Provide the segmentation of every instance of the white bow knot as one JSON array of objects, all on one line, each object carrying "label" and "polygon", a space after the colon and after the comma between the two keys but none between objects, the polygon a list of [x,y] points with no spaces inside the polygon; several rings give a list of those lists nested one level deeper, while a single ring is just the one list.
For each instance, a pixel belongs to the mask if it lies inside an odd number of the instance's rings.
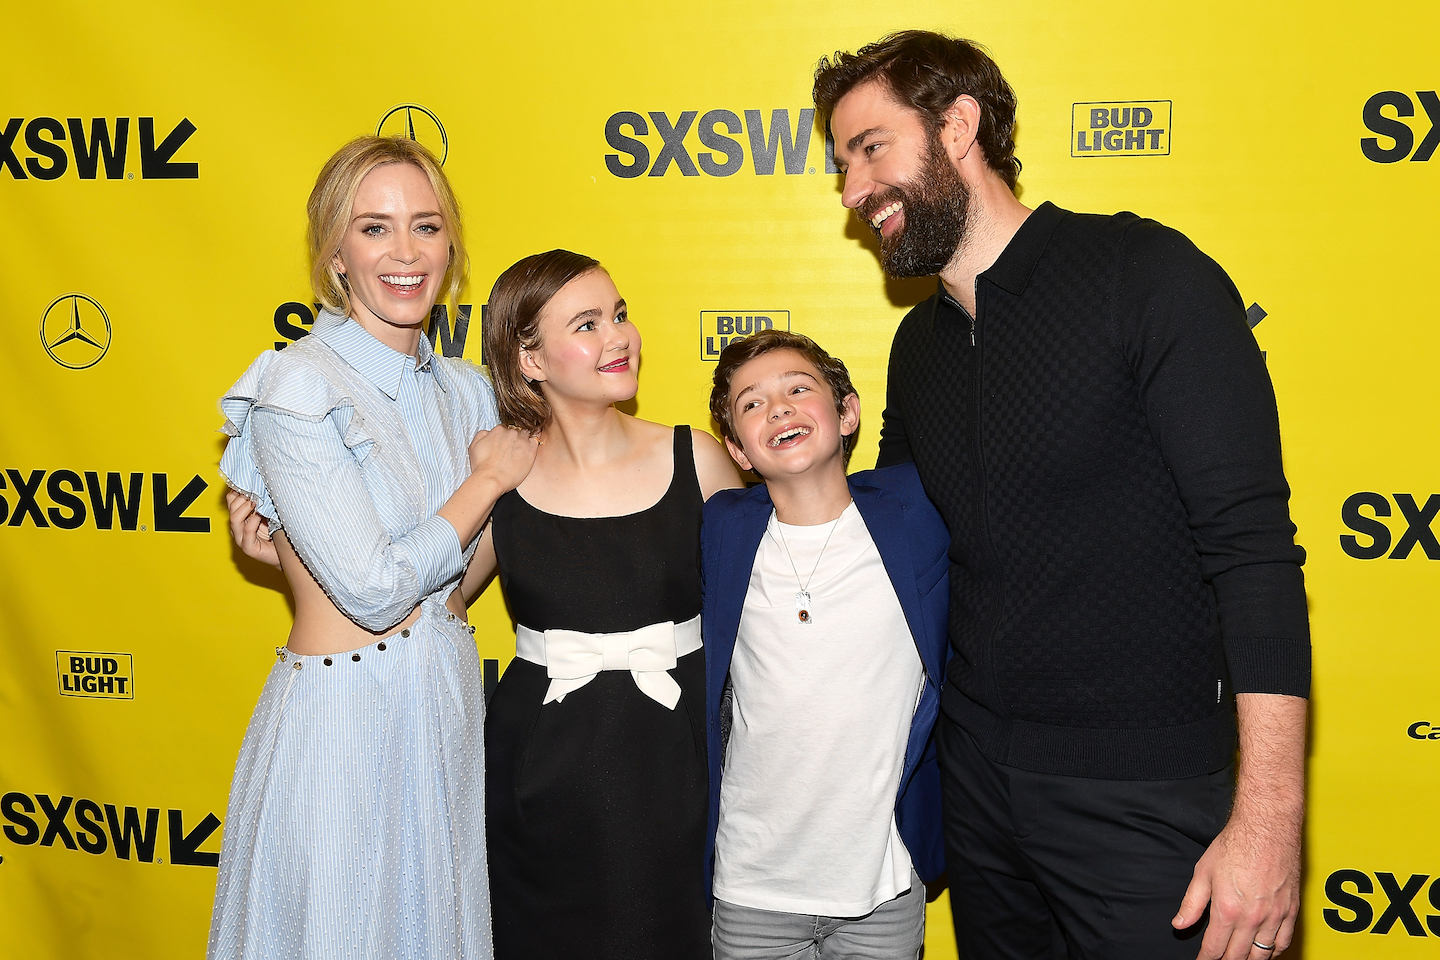
[{"label": "white bow knot", "polygon": [[627,670],[642,693],[669,709],[674,710],[681,696],[681,688],[667,672],[675,667],[679,657],[701,648],[698,617],[681,624],[665,621],[622,633],[598,634],[562,629],[539,631],[517,625],[517,656],[545,666],[551,682],[542,703],[559,702],[568,694],[586,685],[601,671]]}]

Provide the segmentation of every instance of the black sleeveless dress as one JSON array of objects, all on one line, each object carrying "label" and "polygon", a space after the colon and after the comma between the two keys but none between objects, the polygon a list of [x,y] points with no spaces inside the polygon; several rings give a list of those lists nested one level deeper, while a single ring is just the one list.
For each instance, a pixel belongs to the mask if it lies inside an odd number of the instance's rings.
[{"label": "black sleeveless dress", "polygon": [[[496,960],[592,960],[679,960],[711,957],[710,918],[702,875],[707,805],[704,716],[704,651],[684,655],[670,673],[683,691],[673,712],[639,691],[629,671],[606,671],[560,701],[541,705],[550,682],[545,667],[517,658],[508,666],[489,703],[486,722],[487,832]],[[701,609],[699,562],[702,499],[695,470],[689,427],[675,427],[673,480],[663,497],[649,509],[620,517],[572,518],[544,513],[511,490],[494,507],[492,531],[504,595],[517,622],[536,630],[560,628],[595,633],[626,632],[660,621],[690,621]]]}]

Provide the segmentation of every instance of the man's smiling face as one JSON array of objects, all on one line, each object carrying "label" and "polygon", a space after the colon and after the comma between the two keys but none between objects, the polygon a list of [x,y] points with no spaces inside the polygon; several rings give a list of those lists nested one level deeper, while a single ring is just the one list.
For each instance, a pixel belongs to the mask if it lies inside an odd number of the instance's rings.
[{"label": "man's smiling face", "polygon": [[935,276],[951,261],[963,241],[968,222],[969,190],[943,148],[939,131],[927,125],[919,112],[898,102],[883,81],[876,79],[858,85],[837,102],[831,118],[836,162],[846,179],[841,201],[875,231],[880,241],[882,266],[891,277]]}]

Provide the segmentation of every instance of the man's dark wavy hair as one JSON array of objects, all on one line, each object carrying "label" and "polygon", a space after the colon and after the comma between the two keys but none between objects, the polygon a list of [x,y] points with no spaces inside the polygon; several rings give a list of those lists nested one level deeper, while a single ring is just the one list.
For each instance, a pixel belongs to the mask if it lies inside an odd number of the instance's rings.
[{"label": "man's dark wavy hair", "polygon": [[1015,94],[996,64],[977,43],[932,32],[913,30],[891,34],[852,53],[839,51],[818,61],[814,79],[813,98],[827,125],[838,101],[859,84],[876,78],[883,82],[898,101],[917,110],[930,130],[937,131],[945,124],[945,112],[958,96],[969,94],[982,106],[977,138],[987,163],[1014,191],[1021,165],[1014,155]]}]

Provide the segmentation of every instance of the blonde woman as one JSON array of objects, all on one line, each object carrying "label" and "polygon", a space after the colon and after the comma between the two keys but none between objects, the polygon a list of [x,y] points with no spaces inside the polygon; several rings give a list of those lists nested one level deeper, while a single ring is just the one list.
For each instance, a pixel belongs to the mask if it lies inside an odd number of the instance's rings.
[{"label": "blonde woman", "polygon": [[295,623],[265,685],[241,747],[229,801],[208,952],[209,958],[489,958],[491,945],[483,805],[483,696],[477,652],[456,589],[495,501],[529,473],[538,444],[524,432],[498,428],[493,391],[475,367],[434,354],[423,332],[438,295],[457,296],[468,268],[457,202],[436,160],[422,147],[406,139],[362,137],[346,145],[323,166],[307,207],[314,294],[325,306],[310,335],[279,353],[263,353],[221,402],[230,439],[220,465],[232,492],[232,528],[250,553],[279,561],[295,597]]}]

